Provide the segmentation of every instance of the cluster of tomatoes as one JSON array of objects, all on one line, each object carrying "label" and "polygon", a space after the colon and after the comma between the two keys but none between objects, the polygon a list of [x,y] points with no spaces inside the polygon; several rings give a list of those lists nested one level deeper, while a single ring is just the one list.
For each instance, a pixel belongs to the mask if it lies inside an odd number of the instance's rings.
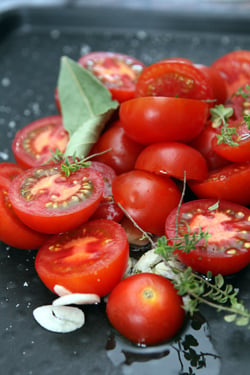
[{"label": "cluster of tomatoes", "polygon": [[[247,86],[250,81],[250,51],[236,51],[221,57],[210,66],[198,65],[185,58],[171,58],[159,61],[147,67],[141,62],[129,56],[107,52],[90,53],[79,60],[79,64],[88,69],[110,90],[112,97],[120,103],[116,118],[109,124],[89,154],[93,156],[90,166],[75,170],[68,176],[62,171],[61,164],[51,160],[51,151],[65,151],[69,137],[60,114],[37,120],[18,131],[12,144],[12,148],[16,163],[0,163],[0,215],[5,218],[0,225],[0,239],[8,245],[22,249],[38,249],[35,262],[37,273],[46,286],[53,292],[55,285],[61,285],[72,292],[94,293],[102,297],[110,293],[107,305],[107,313],[112,325],[133,342],[144,344],[154,344],[170,338],[180,329],[184,320],[182,301],[170,281],[158,275],[144,274],[131,276],[121,281],[128,264],[129,244],[125,229],[129,221],[124,212],[144,231],[156,236],[164,235],[171,240],[186,233],[188,228],[192,232],[209,229],[210,237],[208,243],[201,242],[191,253],[179,253],[179,259],[197,271],[227,274],[237,272],[250,262],[250,211],[246,206],[250,204],[249,186],[250,178],[250,130],[245,118],[249,106]],[[236,130],[233,136],[234,146],[217,142],[220,129],[213,126],[209,110],[216,105],[231,106],[234,110],[229,122]],[[191,196],[178,208],[185,182]],[[56,91],[56,102],[60,112],[60,103]],[[130,230],[137,232],[137,228],[130,224]],[[178,214],[179,220],[178,229],[175,222]]]}]

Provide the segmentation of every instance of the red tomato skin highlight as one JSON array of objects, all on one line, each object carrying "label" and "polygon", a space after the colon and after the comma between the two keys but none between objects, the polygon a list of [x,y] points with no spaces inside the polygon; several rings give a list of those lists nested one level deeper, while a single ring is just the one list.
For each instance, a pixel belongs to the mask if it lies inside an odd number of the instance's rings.
[{"label": "red tomato skin highlight", "polygon": [[[18,217],[28,226],[33,229],[43,233],[54,234],[72,229],[87,221],[97,208],[102,198],[104,187],[104,181],[100,173],[90,168],[84,168],[71,174],[70,177],[65,178],[60,172],[60,166],[54,166],[50,168],[56,172],[52,172],[57,176],[65,180],[66,186],[69,180],[71,184],[71,187],[75,180],[80,181],[83,177],[95,182],[93,185],[93,190],[90,197],[81,201],[77,204],[70,205],[65,208],[54,209],[48,208],[44,205],[51,201],[50,194],[47,200],[46,196],[44,201],[40,202],[36,200],[30,200],[21,195],[20,191],[24,188],[26,182],[31,178],[36,175],[37,171],[49,170],[50,166],[44,166],[42,167],[29,169],[25,172],[14,179],[11,185],[9,193],[12,206]],[[60,184],[56,186],[59,188]],[[38,196],[40,193],[38,190]]]},{"label": "red tomato skin highlight", "polygon": [[53,292],[56,284],[63,286],[73,293],[95,293],[101,297],[107,295],[121,279],[127,267],[129,254],[129,247],[125,231],[119,224],[110,220],[101,219],[99,220],[91,220],[85,223],[76,229],[62,234],[55,235],[39,249],[35,261],[35,267],[38,274],[45,285]]},{"label": "red tomato skin highlight", "polygon": [[147,171],[139,170],[134,170],[120,175],[115,178],[112,185],[113,196],[115,201],[120,204],[143,230],[158,235],[162,235],[164,232],[164,228],[165,218],[172,209],[178,205],[181,195],[181,193],[174,181],[170,177],[158,175]]},{"label": "red tomato skin highlight", "polygon": [[[180,220],[188,221],[191,232],[198,231],[198,224],[193,228],[191,214],[194,214],[194,220],[196,215],[212,217],[213,212],[208,209],[219,202],[219,209],[213,211],[221,213],[231,218],[226,222],[224,219],[224,229],[221,229],[220,216],[218,215],[218,222],[209,227],[209,219],[204,223],[201,219],[197,220],[201,229],[208,232],[211,236],[207,241],[207,245],[203,244],[203,248],[197,244],[196,248],[187,253],[180,251],[176,251],[179,260],[196,271],[205,274],[209,271],[214,275],[220,274],[225,275],[229,275],[238,272],[248,265],[250,261],[250,250],[243,245],[239,246],[239,241],[244,231],[249,233],[250,226],[248,218],[250,217],[250,210],[244,206],[223,200],[218,201],[215,199],[200,199],[182,204],[179,213]],[[165,234],[167,238],[172,239],[176,237],[176,218],[177,212],[175,208],[167,217],[165,225]],[[230,238],[229,231],[237,231],[233,242]],[[249,242],[250,235],[246,233],[246,243]],[[183,232],[179,228],[179,235],[181,236]],[[188,214],[183,218],[182,215],[183,212]],[[230,212],[235,213],[230,217]],[[185,219],[188,215],[190,219]],[[231,241],[228,246],[227,241]]]},{"label": "red tomato skin highlight", "polygon": [[119,112],[120,119],[123,127],[128,136],[136,142],[146,145],[157,142],[168,141],[178,141],[186,143],[190,141],[199,134],[204,127],[208,116],[208,105],[202,101],[182,98],[156,97],[139,97],[121,104]]},{"label": "red tomato skin highlight", "polygon": [[206,162],[204,158],[200,152],[188,145],[178,142],[158,142],[160,143],[155,143],[148,146],[142,151],[138,157],[135,165],[135,169],[147,170],[148,171],[170,176],[184,181],[185,172],[187,180],[204,180],[208,175],[208,170]]},{"label": "red tomato skin highlight", "polygon": [[170,281],[162,276],[149,273],[141,273],[124,278],[112,291],[108,298],[106,309],[107,315],[110,322],[116,330],[133,343],[141,345],[156,345],[173,338],[181,328],[184,322],[185,314],[182,305],[182,300]]}]

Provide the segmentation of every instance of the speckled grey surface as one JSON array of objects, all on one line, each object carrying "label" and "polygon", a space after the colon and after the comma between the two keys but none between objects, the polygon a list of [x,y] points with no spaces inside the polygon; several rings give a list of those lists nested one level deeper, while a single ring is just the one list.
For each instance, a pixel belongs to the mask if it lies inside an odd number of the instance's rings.
[{"label": "speckled grey surface", "polygon": [[[141,59],[147,64],[168,56],[181,56],[189,58],[196,62],[208,64],[221,55],[234,49],[250,49],[250,27],[236,20],[233,29],[228,25],[208,20],[203,27],[200,21],[167,18],[158,14],[113,13],[106,10],[81,8],[82,10],[45,8],[37,9],[22,8],[0,15],[0,161],[13,161],[11,150],[11,142],[17,130],[35,119],[56,113],[54,101],[54,90],[57,80],[60,57],[66,55],[77,60],[81,54],[96,50],[108,50],[126,53]],[[7,247],[0,242],[0,373],[6,375],[57,375],[61,374],[122,375],[148,374],[169,375],[185,374],[208,375],[222,375],[247,374],[249,370],[250,332],[242,328],[235,328],[224,323],[222,317],[211,310],[201,309],[206,321],[198,331],[188,325],[177,342],[151,349],[138,349],[118,337],[114,337],[112,329],[106,319],[104,305],[86,308],[86,325],[80,330],[73,333],[61,335],[48,332],[37,325],[32,316],[32,312],[35,307],[52,302],[53,295],[42,285],[33,268],[35,251],[22,251]],[[250,271],[249,267],[230,281],[240,288],[242,297],[250,309],[249,293]],[[198,356],[192,366],[189,360],[184,360],[183,341],[193,336],[197,339],[200,346],[190,346]],[[202,362],[197,362],[205,358],[206,367]],[[203,358],[201,352],[205,353]]]}]

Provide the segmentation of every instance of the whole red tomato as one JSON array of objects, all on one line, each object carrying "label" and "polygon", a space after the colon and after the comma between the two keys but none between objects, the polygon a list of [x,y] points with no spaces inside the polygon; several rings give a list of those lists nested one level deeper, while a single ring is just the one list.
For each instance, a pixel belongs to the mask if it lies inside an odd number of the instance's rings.
[{"label": "whole red tomato", "polygon": [[179,331],[183,324],[185,315],[182,305],[182,300],[171,282],[162,276],[149,273],[141,273],[129,277],[123,280],[114,288],[109,296],[106,309],[107,315],[113,327],[125,337],[136,344],[145,345],[154,345],[170,339]]}]

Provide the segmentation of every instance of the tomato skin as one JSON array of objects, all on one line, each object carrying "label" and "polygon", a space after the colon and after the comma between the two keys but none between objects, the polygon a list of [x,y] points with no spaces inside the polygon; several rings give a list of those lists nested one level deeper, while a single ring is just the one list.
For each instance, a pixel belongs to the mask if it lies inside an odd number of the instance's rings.
[{"label": "tomato skin", "polygon": [[9,199],[9,190],[11,183],[7,178],[0,176],[0,215],[2,219],[0,221],[0,240],[6,244],[15,248],[25,250],[36,249],[43,245],[43,244],[49,237],[49,236],[35,231],[28,227],[18,218],[13,209]]},{"label": "tomato skin", "polygon": [[81,66],[87,69],[92,73],[108,88],[112,95],[112,98],[121,103],[134,97],[135,88],[135,84],[140,74],[146,66],[142,62],[135,58],[121,53],[97,51],[89,53],[81,57],[78,62]]},{"label": "tomato skin", "polygon": [[[184,203],[178,212],[179,218],[178,236],[183,236],[187,231],[187,225],[190,229],[192,234],[199,231],[199,227],[204,232],[208,231],[211,237],[209,237],[206,244],[203,239],[188,254],[180,250],[176,250],[178,257],[186,266],[190,266],[194,270],[206,274],[209,270],[214,275],[220,274],[225,275],[236,273],[248,265],[250,261],[250,251],[248,247],[250,236],[250,225],[249,220],[250,210],[244,206],[220,199],[218,209],[210,210],[211,207],[219,202],[215,199],[202,199]],[[165,233],[168,239],[172,239],[176,237],[176,220],[177,210],[173,210],[167,217],[165,227]]]},{"label": "tomato skin", "polygon": [[[164,225],[166,216],[172,209],[178,205],[181,194],[176,184],[169,177],[165,176],[164,177],[147,171],[138,170],[134,170],[117,176],[113,181],[112,188],[114,201],[121,204],[121,205],[141,228],[145,231],[158,235],[162,235],[164,232]],[[159,196],[162,202],[159,205]]]},{"label": "tomato skin", "polygon": [[204,180],[208,175],[208,171],[205,159],[203,157],[200,152],[188,145],[178,142],[158,142],[150,145],[145,148],[138,157],[135,166],[135,168],[170,176],[184,181],[185,171],[187,180]]},{"label": "tomato skin", "polygon": [[172,60],[168,61],[157,62],[145,68],[139,77],[136,84],[135,97],[156,96],[174,97],[204,100],[213,99],[213,95],[211,83],[209,81],[205,76],[195,65],[181,61]]},{"label": "tomato skin", "polygon": [[61,172],[60,165],[56,165],[29,169],[14,179],[10,187],[9,195],[11,203],[18,217],[27,225],[33,229],[45,233],[54,234],[69,230],[78,226],[89,219],[99,205],[103,195],[104,185],[104,181],[100,173],[90,168],[83,168],[73,173],[68,178]]},{"label": "tomato skin", "polygon": [[199,135],[192,140],[189,144],[191,146],[196,149],[202,154],[205,159],[207,164],[208,170],[213,170],[224,166],[230,163],[229,162],[229,161],[224,158],[214,151],[213,144],[214,139],[217,139],[216,134],[217,136],[217,132],[216,129],[211,126],[210,122],[209,121]]},{"label": "tomato skin", "polygon": [[0,176],[4,177],[11,181],[15,177],[24,171],[24,169],[15,163],[9,162],[1,162],[0,165]]},{"label": "tomato skin", "polygon": [[198,198],[211,198],[222,199],[234,202],[242,205],[246,205],[250,204],[249,186],[250,182],[250,162],[243,163],[231,163],[221,168],[209,172],[208,178],[203,181],[189,181],[188,184],[190,188],[193,192]]},{"label": "tomato skin", "polygon": [[62,124],[62,117],[59,115],[55,115],[42,118],[34,121],[24,127],[17,132],[12,143],[12,150],[16,161],[22,168],[30,168],[39,166],[50,160],[52,158],[51,151],[55,151],[56,148],[63,152],[65,151],[69,136]]},{"label": "tomato skin", "polygon": [[182,300],[170,281],[162,276],[149,273],[142,273],[133,275],[124,279],[114,288],[109,296],[106,308],[107,315],[114,328],[129,340],[136,344],[143,345],[156,345],[173,338],[181,328],[184,322],[185,314],[182,305]]},{"label": "tomato skin", "polygon": [[236,128],[237,136],[233,136],[234,143],[235,141],[239,145],[232,146],[222,143],[218,144],[217,139],[214,139],[212,145],[215,152],[222,157],[232,162],[241,162],[250,161],[250,131],[247,126],[245,122],[241,121],[230,121],[230,127]]},{"label": "tomato skin", "polygon": [[[137,143],[127,136],[124,130],[120,121],[116,121],[112,126],[103,133],[96,143],[92,149],[90,154],[94,154],[99,153],[100,155],[94,156],[91,160],[102,162],[108,165],[114,169],[117,174],[119,174],[133,170],[137,157],[143,148],[141,144]],[[109,152],[101,153],[107,150]]]},{"label": "tomato skin", "polygon": [[35,267],[38,274],[45,285],[53,292],[56,284],[62,286],[74,293],[94,293],[102,297],[109,293],[121,279],[127,267],[129,252],[129,248],[126,234],[121,225],[110,220],[101,219],[99,220],[91,220],[74,230],[60,234],[54,236],[39,249],[35,261]]},{"label": "tomato skin", "polygon": [[212,87],[213,94],[213,98],[217,101],[215,103],[216,105],[221,104],[225,104],[225,103],[228,98],[228,91],[226,81],[222,75],[218,70],[214,69],[211,67],[201,64],[195,64],[196,67],[206,76],[210,83]]},{"label": "tomato skin", "polygon": [[247,83],[250,83],[250,51],[244,50],[236,50],[238,51],[233,51],[223,55],[214,61],[211,65],[212,68],[218,70],[226,80],[228,87],[228,95],[229,97],[235,93],[238,89],[243,86]]},{"label": "tomato skin", "polygon": [[122,103],[120,107],[119,116],[125,131],[130,138],[137,142],[145,145],[157,142],[166,141],[172,141],[189,142],[201,132],[206,122],[208,114],[208,105],[202,101],[189,99],[160,97],[141,97]]}]

